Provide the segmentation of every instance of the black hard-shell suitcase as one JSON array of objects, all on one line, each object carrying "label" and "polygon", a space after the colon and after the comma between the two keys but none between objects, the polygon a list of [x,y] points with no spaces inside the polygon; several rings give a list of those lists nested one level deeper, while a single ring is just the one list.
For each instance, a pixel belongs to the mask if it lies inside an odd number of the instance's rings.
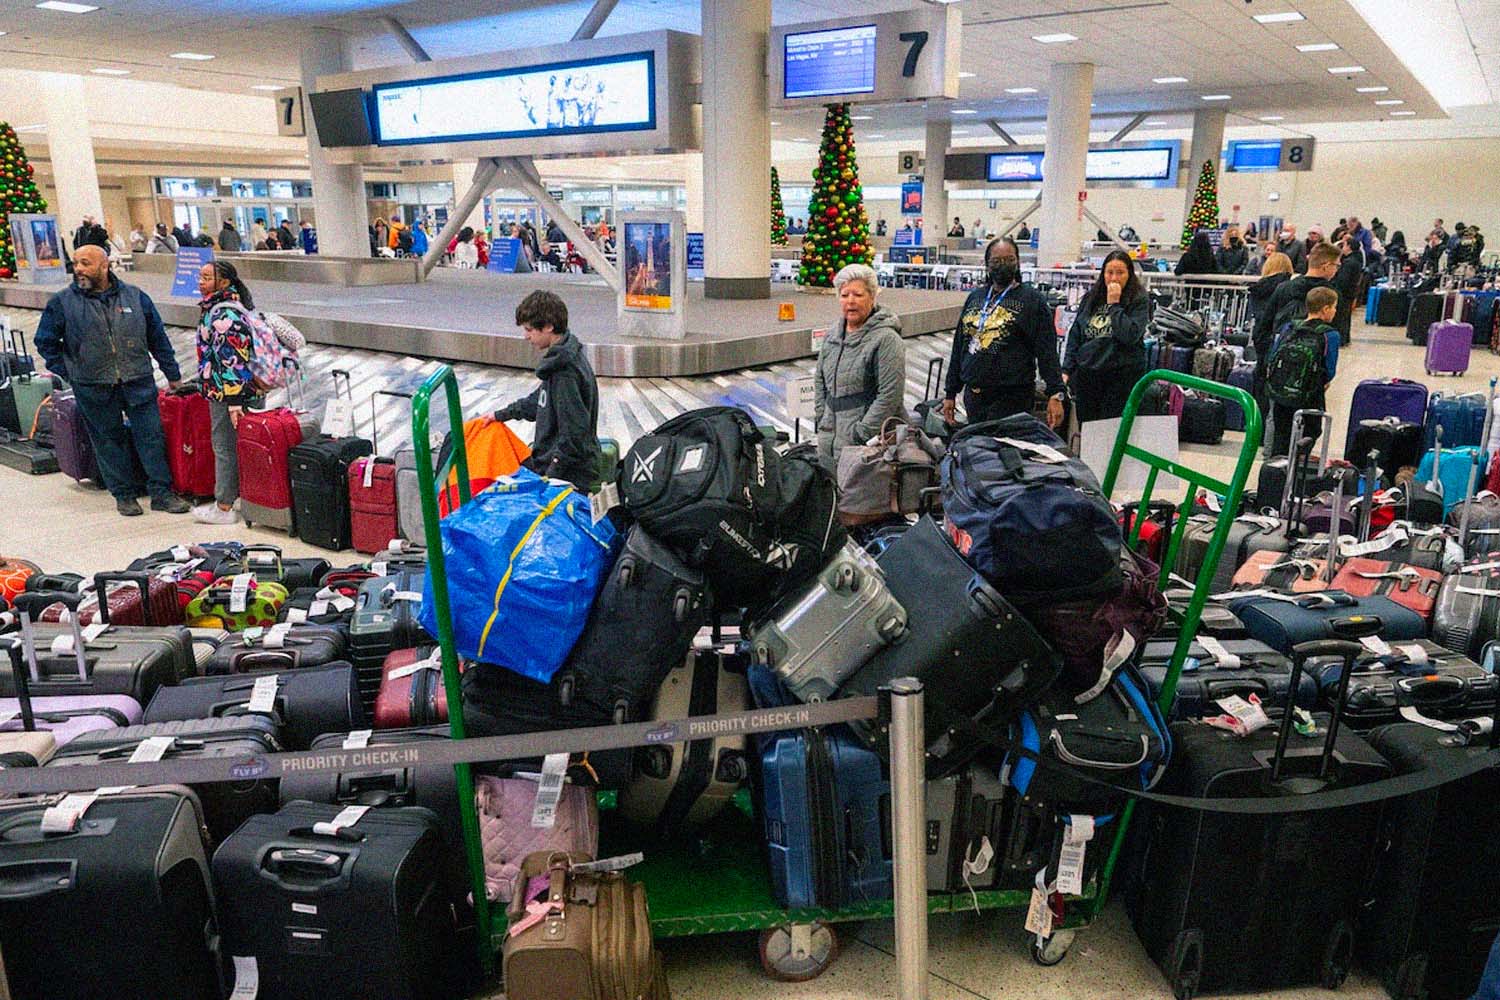
[{"label": "black hard-shell suitcase", "polygon": [[351,523],[348,487],[348,467],[355,459],[372,454],[372,443],[362,438],[337,438],[321,435],[316,439],[294,446],[288,455],[295,534],[308,544],[335,551],[351,547]]},{"label": "black hard-shell suitcase", "polygon": [[28,438],[23,438],[9,431],[0,429],[0,465],[4,465],[30,475],[44,475],[58,472],[60,467],[54,450]]},{"label": "black hard-shell suitcase", "polygon": [[[1345,720],[1358,731],[1399,721],[1404,711],[1435,719],[1455,718],[1493,709],[1500,681],[1471,658],[1424,639],[1390,644],[1390,652],[1378,655],[1368,650],[1359,657],[1349,684]],[[1335,697],[1345,664],[1336,658],[1315,658],[1308,661],[1308,670],[1316,677],[1326,702]]]},{"label": "black hard-shell suitcase", "polygon": [[583,631],[560,670],[563,684],[571,684],[571,699],[602,714],[611,714],[622,705],[629,720],[640,719],[668,673],[682,664],[697,633],[707,621],[709,602],[702,572],[686,565],[669,549],[636,524],[628,532],[623,549],[600,588]]},{"label": "black hard-shell suitcase", "polygon": [[[1397,1000],[1465,1000],[1475,994],[1500,922],[1500,836],[1500,771],[1492,767],[1432,789],[1392,799],[1385,804],[1373,883],[1373,901],[1359,927],[1359,956],[1367,966],[1379,972],[1391,996]],[[1491,750],[1492,740],[1480,732],[1494,721],[1492,715],[1463,721],[1463,732],[1447,732],[1419,723],[1395,723],[1372,730],[1365,739],[1401,774],[1449,770]]]},{"label": "black hard-shell suitcase", "polygon": [[1407,320],[1407,339],[1418,346],[1426,346],[1429,327],[1443,318],[1446,298],[1445,292],[1429,292],[1413,296]]},{"label": "black hard-shell suitcase", "polygon": [[1402,289],[1384,288],[1377,301],[1376,314],[1376,326],[1406,326],[1412,304],[1410,292]]},{"label": "black hard-shell suitcase", "polygon": [[279,546],[267,544],[256,544],[243,546],[237,569],[223,568],[220,575],[233,575],[237,572],[249,572],[259,581],[280,583],[290,592],[305,587],[318,585],[331,568],[328,560],[318,557],[285,558]]},{"label": "black hard-shell suitcase", "polygon": [[[61,656],[50,651],[51,642],[58,636],[75,636],[74,626],[45,623],[31,626],[36,640],[36,671],[30,683],[32,697],[124,694],[145,706],[160,688],[177,684],[180,678],[195,673],[191,637],[185,628],[158,628],[111,626],[96,639],[84,643],[81,657],[74,651]],[[8,672],[0,671],[0,697],[16,698],[15,682]]]},{"label": "black hard-shell suitcase", "polygon": [[[1288,657],[1252,638],[1218,640],[1212,649],[1200,640],[1193,641],[1180,678],[1170,718],[1174,721],[1225,713],[1216,700],[1232,696],[1246,698],[1253,693],[1267,711],[1284,708],[1291,689],[1291,663]],[[1159,695],[1176,645],[1176,640],[1146,642],[1138,668],[1154,701]],[[1314,677],[1304,672],[1296,694],[1296,705],[1310,710],[1318,705],[1319,690]]]},{"label": "black hard-shell suitcase", "polygon": [[422,808],[371,808],[350,825],[319,833],[315,825],[331,823],[340,813],[340,806],[291,801],[277,813],[252,817],[215,851],[212,864],[224,956],[255,957],[259,979],[258,1000],[364,1000],[376,996],[393,1000],[433,1000],[446,995],[445,940],[452,932],[451,917],[441,887],[444,845],[436,815]]},{"label": "black hard-shell suitcase", "polygon": [[349,655],[359,677],[359,688],[366,715],[371,714],[383,674],[385,657],[394,650],[411,648],[433,641],[416,620],[424,585],[424,573],[420,571],[398,571],[389,576],[369,578],[360,587],[353,616],[349,624]]},{"label": "black hard-shell suitcase", "polygon": [[[1307,812],[1242,815],[1212,813],[1148,805],[1134,826],[1136,865],[1126,902],[1138,936],[1178,997],[1231,992],[1260,993],[1277,988],[1316,983],[1335,988],[1346,978],[1374,851],[1379,802]],[[1196,721],[1171,725],[1175,758],[1158,791],[1204,799],[1294,797],[1371,783],[1390,775],[1387,761],[1333,716],[1316,714],[1317,734],[1308,737],[1293,731],[1291,705],[1279,721],[1243,737]],[[1294,653],[1294,685],[1307,657],[1327,653],[1355,660],[1363,648],[1356,642],[1329,640],[1300,645]]]},{"label": "black hard-shell suitcase", "polygon": [[[878,557],[890,593],[902,607],[914,609],[904,633],[879,651],[846,681],[839,694],[846,697],[872,695],[894,678],[913,675],[924,683],[928,772],[933,778],[959,769],[984,747],[985,740],[960,724],[965,719],[1002,732],[1012,719],[1051,685],[1062,669],[1062,661],[1024,617],[968,565],[932,518],[924,516]],[[888,744],[871,723],[857,723],[854,728],[868,744],[880,751]]]},{"label": "black hard-shell suitcase", "polygon": [[281,722],[288,750],[307,749],[316,737],[327,732],[346,732],[360,727],[364,720],[353,669],[347,662],[334,663],[282,672],[190,678],[177,687],[160,689],[147,707],[143,719],[147,723],[251,714],[250,705],[258,679],[276,677],[273,707],[267,714]]},{"label": "black hard-shell suitcase", "polygon": [[[126,761],[146,739],[155,737],[172,739],[161,760],[245,758],[282,751],[277,722],[265,716],[244,716],[156,723],[83,733],[58,750],[50,766],[84,765]],[[219,843],[251,815],[275,810],[277,804],[276,785],[271,779],[236,782],[214,782],[195,786],[212,842]]]},{"label": "black hard-shell suitcase", "polygon": [[1486,563],[1464,569],[1445,577],[1439,591],[1432,622],[1432,639],[1439,644],[1474,660],[1480,660],[1485,643],[1500,637],[1500,563]]},{"label": "black hard-shell suitcase", "polygon": [[205,1000],[221,995],[211,947],[214,913],[202,811],[195,794],[179,786],[155,786],[100,796],[82,816],[74,833],[42,834],[41,823],[46,810],[62,801],[62,795],[27,799],[0,804],[0,872],[5,890],[0,892],[0,941],[11,996],[55,1000],[163,1000]]},{"label": "black hard-shell suitcase", "polygon": [[284,631],[273,629],[258,633],[248,630],[221,644],[205,665],[203,673],[209,675],[287,670],[318,665],[346,659],[348,639],[346,630],[336,626],[298,625]]},{"label": "black hard-shell suitcase", "polygon": [[1375,465],[1388,477],[1393,477],[1401,467],[1418,465],[1424,451],[1423,428],[1420,424],[1401,421],[1397,418],[1376,420],[1361,420],[1355,432],[1346,460],[1359,467],[1367,466],[1371,451],[1376,453]]}]

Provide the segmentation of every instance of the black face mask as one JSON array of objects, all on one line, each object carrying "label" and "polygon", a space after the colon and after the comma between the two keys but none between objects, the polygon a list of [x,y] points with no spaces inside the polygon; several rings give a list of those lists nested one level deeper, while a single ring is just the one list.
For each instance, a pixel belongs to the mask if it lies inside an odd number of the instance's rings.
[{"label": "black face mask", "polygon": [[1017,281],[1020,273],[1018,263],[1010,260],[1003,260],[990,263],[987,272],[990,283],[996,287],[1005,288]]}]

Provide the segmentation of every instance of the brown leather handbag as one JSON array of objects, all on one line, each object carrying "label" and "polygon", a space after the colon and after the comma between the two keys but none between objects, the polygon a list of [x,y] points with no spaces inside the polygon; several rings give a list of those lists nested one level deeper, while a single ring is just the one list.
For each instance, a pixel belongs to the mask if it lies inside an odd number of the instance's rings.
[{"label": "brown leather handbag", "polygon": [[937,468],[944,451],[941,443],[897,417],[891,417],[884,422],[879,436],[867,444],[846,446],[840,453],[837,472],[839,520],[847,527],[876,522],[895,514],[913,514],[925,510],[924,503],[935,497],[935,493],[925,493],[937,485]]}]

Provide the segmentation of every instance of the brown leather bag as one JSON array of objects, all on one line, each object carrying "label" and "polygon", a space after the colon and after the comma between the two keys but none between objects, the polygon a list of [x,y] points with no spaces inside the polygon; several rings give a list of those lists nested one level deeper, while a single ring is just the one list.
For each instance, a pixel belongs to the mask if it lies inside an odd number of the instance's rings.
[{"label": "brown leather bag", "polygon": [[[508,913],[511,929],[503,950],[503,970],[507,1000],[671,1000],[659,954],[654,949],[645,889],[617,872],[578,872],[572,867],[588,860],[585,855],[538,851],[524,859]],[[545,874],[548,884],[544,895],[523,890],[533,878]]]},{"label": "brown leather bag", "polygon": [[886,420],[878,437],[864,445],[848,445],[840,453],[837,471],[839,521],[847,527],[879,521],[894,514],[912,514],[922,511],[924,502],[935,495],[924,496],[924,492],[937,485],[937,468],[944,451],[940,441],[928,437],[921,429],[908,425],[897,416]]}]

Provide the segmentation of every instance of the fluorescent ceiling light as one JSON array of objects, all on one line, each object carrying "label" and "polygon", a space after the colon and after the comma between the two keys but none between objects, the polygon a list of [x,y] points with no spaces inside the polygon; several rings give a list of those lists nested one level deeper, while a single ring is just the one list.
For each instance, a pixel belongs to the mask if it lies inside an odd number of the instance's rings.
[{"label": "fluorescent ceiling light", "polygon": [[1202,95],[1201,99],[1205,101],[1225,101],[1231,99],[1231,95],[1225,94],[1215,94],[1211,95]]},{"label": "fluorescent ceiling light", "polygon": [[779,126],[783,123],[776,121],[772,121],[769,123],[773,126]]},{"label": "fluorescent ceiling light", "polygon": [[85,4],[69,2],[62,0],[44,0],[36,5],[37,9],[42,9],[75,14],[83,14],[98,10],[98,6]]},{"label": "fluorescent ceiling light", "polygon": [[1033,40],[1045,44],[1052,44],[1069,42],[1078,40],[1076,36],[1066,33],[1051,33],[1036,36],[1032,36]]},{"label": "fluorescent ceiling light", "polygon": [[1259,120],[1265,122],[1276,122],[1284,120],[1284,116],[1280,115],[1270,115],[1266,116],[1261,116]]},{"label": "fluorescent ceiling light", "polygon": [[1033,87],[1015,87],[1011,88],[1005,88],[1005,92],[1011,94],[1034,94],[1038,92],[1037,88]]},{"label": "fluorescent ceiling light", "polygon": [[871,139],[881,139],[885,138],[885,134],[871,134],[866,138]]},{"label": "fluorescent ceiling light", "polygon": [[130,75],[131,71],[129,70],[113,68],[94,68],[92,72],[99,75],[118,76]]},{"label": "fluorescent ceiling light", "polygon": [[1400,99],[1385,99],[1381,100],[1376,100],[1374,103],[1378,106],[1399,106],[1405,104],[1405,101]]},{"label": "fluorescent ceiling light", "polygon": [[1295,11],[1287,11],[1274,13],[1253,15],[1254,20],[1262,24],[1287,23],[1305,20],[1304,15]]},{"label": "fluorescent ceiling light", "polygon": [[960,71],[958,75],[962,79],[969,78],[973,78],[977,76],[975,73],[966,71]]},{"label": "fluorescent ceiling light", "polygon": [[1357,93],[1383,93],[1389,91],[1389,86],[1376,85],[1374,86],[1365,86],[1355,88]]},{"label": "fluorescent ceiling light", "polygon": [[1489,104],[1496,99],[1475,52],[1469,29],[1457,4],[1423,4],[1420,17],[1411,17],[1411,5],[1381,0],[1348,0],[1350,4],[1443,108]]},{"label": "fluorescent ceiling light", "polygon": [[253,85],[250,89],[260,91],[278,91],[286,88],[284,85],[261,84],[259,85]]},{"label": "fluorescent ceiling light", "polygon": [[1415,116],[1417,112],[1406,110],[1404,111],[1398,111],[1390,112],[1392,117],[1399,116],[1403,117],[1408,116]]},{"label": "fluorescent ceiling light", "polygon": [[1167,126],[1168,122],[1161,120],[1154,120],[1152,121],[1148,121],[1143,124],[1146,126],[1157,126],[1162,127]]},{"label": "fluorescent ceiling light", "polygon": [[1158,84],[1167,84],[1184,83],[1188,82],[1187,78],[1179,76],[1165,76],[1167,77],[1153,78],[1152,82]]},{"label": "fluorescent ceiling light", "polygon": [[1348,74],[1356,74],[1365,72],[1365,67],[1358,65],[1348,66],[1330,67],[1326,70],[1331,74],[1339,75]]},{"label": "fluorescent ceiling light", "polygon": [[1296,45],[1296,49],[1300,52],[1307,53],[1339,50],[1339,46],[1335,43],[1327,42]]},{"label": "fluorescent ceiling light", "polygon": [[852,115],[850,120],[857,121],[864,121],[873,120],[873,116],[863,115]]},{"label": "fluorescent ceiling light", "polygon": [[976,109],[954,109],[951,114],[958,115],[974,115],[978,113]]},{"label": "fluorescent ceiling light", "polygon": [[186,51],[170,54],[171,58],[190,61],[207,61],[216,58],[212,55]]}]

